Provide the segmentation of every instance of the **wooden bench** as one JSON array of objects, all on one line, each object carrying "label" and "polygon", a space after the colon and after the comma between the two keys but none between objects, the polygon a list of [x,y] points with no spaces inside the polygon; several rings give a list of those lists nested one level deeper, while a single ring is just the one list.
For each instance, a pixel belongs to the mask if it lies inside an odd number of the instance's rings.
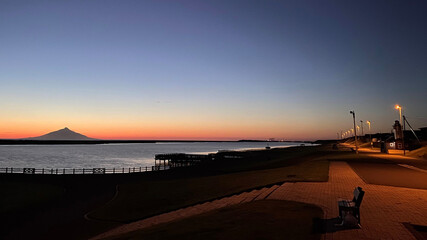
[{"label": "wooden bench", "polygon": [[352,214],[357,220],[359,225],[360,223],[360,206],[364,196],[364,192],[361,187],[356,187],[353,192],[353,196],[354,195],[352,200],[347,200],[339,199],[338,203],[339,211],[340,218],[343,220],[343,214]]}]

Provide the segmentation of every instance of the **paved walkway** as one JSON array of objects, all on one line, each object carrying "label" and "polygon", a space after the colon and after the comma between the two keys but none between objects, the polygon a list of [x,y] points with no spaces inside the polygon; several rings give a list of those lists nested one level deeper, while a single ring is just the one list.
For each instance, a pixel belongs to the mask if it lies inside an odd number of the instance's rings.
[{"label": "paved walkway", "polygon": [[357,186],[362,187],[366,191],[361,207],[361,220],[362,228],[328,233],[324,235],[324,239],[415,239],[412,235],[401,223],[406,222],[422,225],[427,225],[427,190],[414,189],[368,184],[362,181],[346,162],[330,162],[329,181],[325,183],[285,183],[270,196],[269,199],[275,199],[290,200],[311,203],[322,207],[325,214],[324,219],[330,219],[338,216],[337,199],[342,198],[352,199],[352,190]]},{"label": "paved walkway", "polygon": [[101,239],[108,236],[112,236],[155,225],[191,216],[219,208],[231,205],[263,199],[272,199],[289,200],[314,204],[323,208],[325,219],[331,219],[338,216],[337,198],[352,198],[352,191],[357,186],[362,187],[366,192],[361,208],[361,229],[353,229],[324,234],[322,239],[415,239],[411,233],[401,224],[407,222],[420,225],[427,225],[427,190],[414,189],[366,184],[351,168],[346,162],[330,162],[329,182],[308,182],[286,183],[280,186],[274,186],[270,188],[265,188],[193,206],[121,226],[98,236],[93,239]]}]

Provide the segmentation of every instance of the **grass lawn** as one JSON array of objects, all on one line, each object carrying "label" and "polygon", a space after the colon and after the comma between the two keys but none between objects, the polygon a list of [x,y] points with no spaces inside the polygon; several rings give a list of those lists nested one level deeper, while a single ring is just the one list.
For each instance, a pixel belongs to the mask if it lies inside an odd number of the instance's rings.
[{"label": "grass lawn", "polygon": [[427,169],[427,161],[420,159],[413,159],[400,156],[377,153],[362,153],[356,154],[348,152],[342,152],[328,158],[333,161],[346,161],[352,168],[366,183],[389,186],[402,187],[420,189],[427,189],[427,173],[406,168],[398,165],[401,164],[411,165],[423,169]]},{"label": "grass lawn", "polygon": [[423,158],[427,160],[427,146],[423,146],[425,147],[422,147],[418,149],[412,151],[408,153],[408,156],[414,157]]},{"label": "grass lawn", "polygon": [[323,212],[321,208],[316,206],[297,202],[274,200],[262,200],[214,210],[203,214],[168,223],[162,224],[150,228],[132,232],[111,238],[109,239],[160,239],[164,240],[171,239],[201,239],[205,240],[214,239],[230,240],[241,239],[320,239],[320,234],[316,234],[312,233],[313,225],[313,219],[323,217]]},{"label": "grass lawn", "polygon": [[299,164],[292,165],[287,167],[243,172],[205,177],[189,178],[161,181],[144,181],[119,185],[118,194],[115,199],[104,206],[91,213],[89,217],[97,219],[125,222],[130,222],[173,210],[180,208],[242,192],[248,190],[284,182],[287,181],[328,181],[329,162],[325,160],[317,161],[305,161]]},{"label": "grass lawn", "polygon": [[401,187],[421,189],[427,189],[427,173],[422,172],[402,167],[396,164],[365,163],[355,162],[349,162],[350,165],[361,178],[366,182],[370,184],[384,185],[389,186]]},{"label": "grass lawn", "polygon": [[63,195],[64,195],[64,188],[55,185],[39,183],[34,183],[28,182],[24,184],[24,183],[16,181],[0,181],[0,189],[2,189],[2,196],[0,202],[0,215],[6,214],[12,212],[19,211],[23,210],[24,211],[29,208],[36,207],[41,204],[44,204],[56,199]]}]

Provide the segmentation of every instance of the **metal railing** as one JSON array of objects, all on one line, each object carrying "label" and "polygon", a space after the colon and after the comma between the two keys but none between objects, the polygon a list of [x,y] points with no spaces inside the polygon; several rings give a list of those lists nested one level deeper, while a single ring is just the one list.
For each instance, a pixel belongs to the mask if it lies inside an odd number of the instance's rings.
[{"label": "metal railing", "polygon": [[53,174],[57,175],[88,174],[115,174],[136,173],[167,170],[170,168],[166,166],[152,166],[150,167],[146,166],[144,167],[139,167],[117,168],[64,168],[60,169],[60,168],[55,169],[53,168],[0,168],[0,173],[11,174],[48,174],[52,175]]},{"label": "metal railing", "polygon": [[[199,164],[204,160],[212,160],[214,155],[214,154],[203,155],[199,154],[192,154],[175,153],[171,154],[157,154],[155,157],[155,165],[153,166],[136,167],[118,168],[0,168],[0,174],[38,174],[61,175],[86,174],[114,174],[137,173],[168,170],[172,168],[193,166],[194,165]],[[172,160],[169,158],[173,158]]]}]

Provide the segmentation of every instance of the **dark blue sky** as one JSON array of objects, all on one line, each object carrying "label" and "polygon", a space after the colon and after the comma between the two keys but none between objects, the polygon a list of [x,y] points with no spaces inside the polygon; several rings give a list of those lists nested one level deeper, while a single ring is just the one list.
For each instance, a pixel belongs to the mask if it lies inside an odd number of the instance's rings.
[{"label": "dark blue sky", "polygon": [[[397,103],[403,106],[405,114],[415,127],[427,127],[427,2],[423,1],[0,1],[0,106],[2,110],[0,137],[17,136],[32,126],[42,132],[51,128],[61,128],[66,125],[77,130],[92,131],[92,135],[108,137],[108,132],[115,132],[110,137],[135,138],[156,137],[193,138],[265,138],[310,139],[336,137],[336,132],[352,128],[349,110],[355,110],[359,119],[372,121],[373,131],[389,131],[398,114],[393,106]],[[118,134],[134,131],[134,135]]]}]

